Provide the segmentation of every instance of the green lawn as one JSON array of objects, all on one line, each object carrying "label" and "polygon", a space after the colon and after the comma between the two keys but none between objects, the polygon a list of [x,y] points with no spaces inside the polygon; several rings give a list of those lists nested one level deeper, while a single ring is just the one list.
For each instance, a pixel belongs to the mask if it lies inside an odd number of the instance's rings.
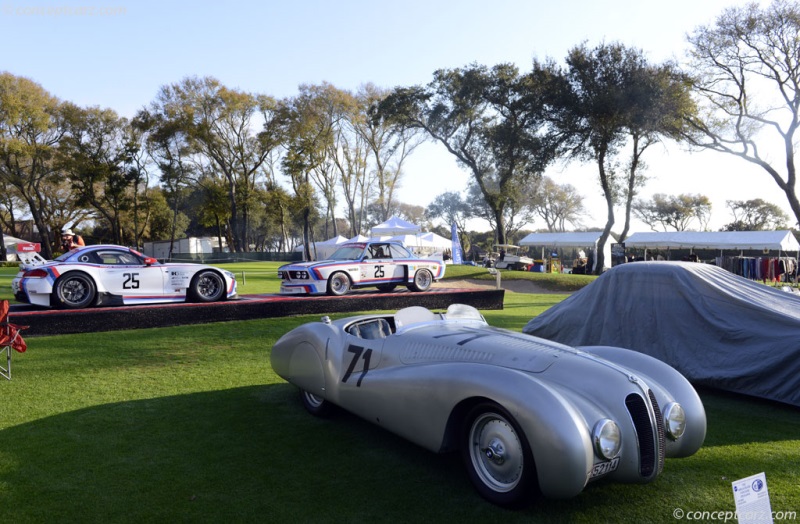
[{"label": "green lawn", "polygon": [[[796,463],[800,446],[800,409],[701,389],[708,414],[709,430],[705,446],[694,457],[668,460],[661,478],[648,485],[594,484],[573,500],[542,500],[527,510],[512,512],[489,505],[474,492],[456,455],[435,455],[345,413],[324,421],[305,414],[295,389],[274,375],[269,365],[269,350],[283,332],[319,316],[306,316],[134,331],[30,338],[28,352],[14,355],[13,381],[0,380],[0,523],[88,522],[545,522],[675,522],[673,511],[733,511],[732,480],[766,471],[773,511],[800,511],[800,477]],[[491,324],[519,331],[527,321],[566,296],[506,293],[505,310],[483,312]],[[268,292],[277,285],[273,263],[231,264],[230,270],[246,272],[241,293]],[[453,278],[474,278],[454,273]]]}]

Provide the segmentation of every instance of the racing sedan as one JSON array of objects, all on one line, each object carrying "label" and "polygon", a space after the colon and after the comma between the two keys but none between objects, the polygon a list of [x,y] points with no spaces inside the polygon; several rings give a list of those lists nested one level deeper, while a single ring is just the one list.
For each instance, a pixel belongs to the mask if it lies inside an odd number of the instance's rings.
[{"label": "racing sedan", "polygon": [[442,260],[416,257],[399,242],[361,242],[344,244],[331,255],[330,259],[322,261],[294,263],[282,266],[278,269],[278,276],[281,281],[280,294],[326,294],[334,296],[346,295],[352,288],[369,287],[377,287],[380,291],[389,292],[402,285],[415,292],[427,291],[433,283],[444,276],[445,266]]},{"label": "racing sedan", "polygon": [[281,336],[271,351],[271,366],[277,374],[300,389],[303,405],[313,415],[323,415],[336,405],[436,453],[459,449],[468,474],[479,493],[494,504],[518,507],[530,501],[537,492],[549,497],[564,498],[578,495],[588,483],[601,480],[641,484],[657,479],[667,457],[688,457],[700,449],[706,435],[706,415],[701,401],[690,383],[673,368],[652,357],[617,347],[571,347],[512,331],[490,327],[474,307],[454,303],[442,314],[415,305],[392,314],[372,314],[305,324]]},{"label": "racing sedan", "polygon": [[76,309],[104,305],[130,305],[193,301],[198,302],[213,302],[237,297],[237,285],[234,273],[207,265],[187,263],[161,263],[130,248],[114,245],[92,245],[73,249],[49,262],[38,256],[25,257],[18,273],[12,282],[12,289],[17,301],[40,306]]}]

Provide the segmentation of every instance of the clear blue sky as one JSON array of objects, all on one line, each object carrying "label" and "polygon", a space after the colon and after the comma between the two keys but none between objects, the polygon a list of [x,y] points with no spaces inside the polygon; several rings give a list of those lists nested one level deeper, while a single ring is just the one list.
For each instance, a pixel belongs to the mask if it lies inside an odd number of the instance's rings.
[{"label": "clear blue sky", "polygon": [[[648,0],[571,0],[560,2],[537,0],[456,1],[414,0],[401,2],[349,1],[262,2],[91,0],[0,0],[0,69],[31,78],[57,97],[82,105],[109,107],[126,117],[150,102],[161,86],[191,75],[216,77],[226,85],[277,97],[294,96],[299,84],[327,82],[348,90],[368,82],[384,87],[427,83],[435,69],[457,67],[473,62],[489,65],[509,61],[526,70],[533,58],[562,60],[570,48],[586,40],[591,45],[614,40],[643,50],[652,62],[684,58],[685,35],[701,24],[709,24],[727,6],[743,4],[735,0],[673,0],[665,3]],[[688,156],[672,145],[650,154],[650,176],[654,178],[643,193],[702,193],[712,197],[717,224],[728,221],[724,200],[761,197],[785,207],[784,199],[764,173],[710,152]],[[467,176],[441,148],[427,143],[410,160],[399,199],[425,206],[437,193],[466,186]],[[573,183],[586,197],[592,214],[585,225],[602,225],[605,220],[593,167],[571,165],[550,170],[556,181]]]}]

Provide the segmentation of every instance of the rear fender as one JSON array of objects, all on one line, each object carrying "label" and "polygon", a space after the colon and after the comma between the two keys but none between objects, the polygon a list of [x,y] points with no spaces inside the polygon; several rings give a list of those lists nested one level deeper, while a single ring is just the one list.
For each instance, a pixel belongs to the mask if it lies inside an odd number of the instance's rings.
[{"label": "rear fender", "polygon": [[272,348],[270,355],[271,366],[276,373],[287,381],[304,390],[327,399],[325,376],[323,365],[327,345],[332,331],[330,327],[321,323],[307,325],[289,332],[279,339]]}]

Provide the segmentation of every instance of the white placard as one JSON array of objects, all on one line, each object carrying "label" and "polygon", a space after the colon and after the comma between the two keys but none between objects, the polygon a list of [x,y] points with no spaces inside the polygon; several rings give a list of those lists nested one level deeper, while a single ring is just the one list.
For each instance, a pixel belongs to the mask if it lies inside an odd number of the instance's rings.
[{"label": "white placard", "polygon": [[169,286],[175,288],[187,288],[190,280],[188,271],[178,270],[169,270]]},{"label": "white placard", "polygon": [[739,524],[772,524],[773,522],[765,473],[764,472],[742,479],[733,482],[732,485],[738,521]]}]

